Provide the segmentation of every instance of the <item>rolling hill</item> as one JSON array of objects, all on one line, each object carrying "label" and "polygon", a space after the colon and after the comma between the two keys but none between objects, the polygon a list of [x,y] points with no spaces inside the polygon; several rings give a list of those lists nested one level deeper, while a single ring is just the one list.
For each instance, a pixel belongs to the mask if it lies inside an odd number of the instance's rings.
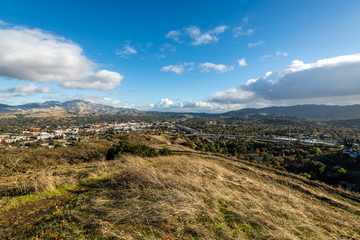
[{"label": "rolling hill", "polygon": [[[0,178],[0,237],[6,239],[254,239],[360,239],[360,195],[277,170],[224,156],[194,151],[178,144],[184,140],[168,135],[143,135],[131,134],[124,137],[128,140],[137,144],[141,143],[157,149],[167,147],[175,153],[171,156],[143,157],[132,155],[121,155],[112,160],[106,160],[106,152],[115,142],[105,140],[80,144],[72,148],[47,150],[7,150],[6,155],[0,153],[0,161],[9,164],[15,155],[20,159],[15,166],[7,164]],[[26,174],[21,171],[23,167],[27,168]]]}]

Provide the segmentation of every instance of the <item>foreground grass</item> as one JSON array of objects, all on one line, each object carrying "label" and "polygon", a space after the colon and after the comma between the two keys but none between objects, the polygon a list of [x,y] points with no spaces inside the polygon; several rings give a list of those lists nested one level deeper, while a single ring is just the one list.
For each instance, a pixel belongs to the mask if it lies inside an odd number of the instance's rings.
[{"label": "foreground grass", "polygon": [[[0,238],[19,239],[177,239],[360,239],[360,218],[357,212],[360,208],[357,201],[345,199],[322,189],[300,183],[289,177],[279,175],[265,169],[260,169],[244,163],[229,162],[219,157],[190,154],[166,157],[144,158],[127,156],[111,161],[84,164],[61,170],[68,177],[78,181],[68,188],[58,186],[53,189],[30,195],[7,197],[8,205],[0,210]],[[306,191],[294,187],[295,184],[302,184]],[[323,199],[329,199],[342,205],[331,204]]]}]

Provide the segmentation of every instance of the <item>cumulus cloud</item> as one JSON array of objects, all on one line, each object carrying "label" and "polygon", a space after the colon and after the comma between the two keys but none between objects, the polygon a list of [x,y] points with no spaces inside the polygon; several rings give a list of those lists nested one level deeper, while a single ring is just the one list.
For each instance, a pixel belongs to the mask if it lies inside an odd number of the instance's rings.
[{"label": "cumulus cloud", "polygon": [[321,103],[326,99],[326,103],[339,104],[352,99],[353,103],[360,103],[360,54],[354,54],[319,60],[313,63],[305,63],[299,60],[295,60],[281,72],[269,72],[263,77],[248,80],[247,83],[226,91],[214,94],[211,99],[212,102],[232,104],[246,104],[255,102],[273,105],[280,104]]},{"label": "cumulus cloud", "polygon": [[170,71],[180,75],[181,74],[185,71],[189,71],[193,70],[194,63],[192,62],[185,62],[185,63],[178,65],[173,65],[163,66],[161,69],[161,71],[168,72]]},{"label": "cumulus cloud", "polygon": [[125,45],[122,50],[116,50],[116,54],[121,56],[122,57],[127,57],[131,55],[133,55],[137,53],[136,49],[132,46],[128,45]]},{"label": "cumulus cloud", "polygon": [[220,73],[223,73],[234,69],[234,67],[232,66],[227,66],[223,64],[215,64],[210,62],[207,62],[199,64],[200,69],[204,72],[208,72],[212,70],[216,71]]},{"label": "cumulus cloud", "polygon": [[168,108],[174,105],[174,102],[171,100],[167,98],[163,99],[161,99],[156,105],[157,108]]},{"label": "cumulus cloud", "polygon": [[168,38],[172,39],[177,42],[181,43],[180,37],[182,36],[186,36],[192,40],[191,45],[196,45],[194,46],[208,44],[212,42],[216,42],[220,39],[219,38],[218,36],[224,32],[225,32],[228,27],[224,25],[218,26],[210,30],[206,31],[202,31],[199,27],[191,25],[191,26],[186,27],[181,30],[173,30],[167,33],[166,38]]},{"label": "cumulus cloud", "polygon": [[245,58],[240,59],[238,60],[238,64],[240,67],[244,67],[247,66],[247,63]]},{"label": "cumulus cloud", "polygon": [[108,97],[104,97],[93,95],[71,95],[73,96],[69,96],[61,100],[64,100],[62,101],[77,100],[81,100],[85,101],[99,104],[112,106],[116,107],[120,107],[122,103],[123,102],[119,99],[116,99]]},{"label": "cumulus cloud", "polygon": [[161,99],[157,104],[153,104],[149,105],[149,106],[158,110],[173,110],[180,109],[185,110],[183,109],[202,108],[208,108],[212,106],[212,104],[207,102],[199,101],[185,101],[176,103],[173,101],[167,98],[163,99]]},{"label": "cumulus cloud", "polygon": [[153,110],[163,111],[176,112],[223,112],[241,108],[243,106],[241,105],[234,105],[228,106],[220,104],[215,103],[211,103],[207,101],[196,101],[190,100],[179,102],[174,102],[174,101],[167,98],[163,99],[162,99],[156,104],[149,104],[149,107]]},{"label": "cumulus cloud", "polygon": [[233,34],[236,39],[236,37],[245,36],[250,36],[256,31],[253,29],[242,29],[244,28],[240,26],[238,27],[233,28]]},{"label": "cumulus cloud", "polygon": [[31,83],[24,85],[19,85],[12,88],[6,89],[0,89],[0,98],[9,97],[16,97],[33,96],[42,93],[51,93],[54,91],[49,87],[39,87]]},{"label": "cumulus cloud", "polygon": [[30,80],[40,82],[57,82],[62,86],[66,88],[110,90],[118,86],[123,78],[119,73],[106,70],[95,71],[96,64],[84,56],[82,48],[77,44],[66,39],[52,34],[39,29],[31,29],[23,27],[4,25],[0,25],[0,76],[18,79]]},{"label": "cumulus cloud", "polygon": [[39,93],[51,93],[54,91],[49,87],[39,87],[31,83],[30,83],[26,85],[19,85],[15,87],[10,89],[9,91],[16,94],[18,96],[30,96],[35,95]]},{"label": "cumulus cloud", "polygon": [[248,43],[248,47],[250,48],[258,46],[265,44],[265,41],[261,41],[263,40],[256,42],[252,43]]},{"label": "cumulus cloud", "polygon": [[194,26],[190,26],[186,28],[185,27],[185,31],[189,36],[189,37],[193,39],[192,45],[202,45],[207,44],[213,42],[217,42],[218,40],[218,35],[219,35],[225,31],[228,27],[226,26],[219,26],[209,31],[203,32],[198,27]]}]

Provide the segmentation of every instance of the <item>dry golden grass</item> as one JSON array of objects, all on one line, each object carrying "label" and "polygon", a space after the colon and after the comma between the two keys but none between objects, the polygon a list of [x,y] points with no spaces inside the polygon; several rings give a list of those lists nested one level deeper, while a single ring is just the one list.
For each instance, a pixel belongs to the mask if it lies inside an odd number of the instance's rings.
[{"label": "dry golden grass", "polygon": [[55,232],[61,230],[64,237],[73,238],[89,235],[95,238],[137,239],[141,238],[158,239],[312,239],[360,239],[360,220],[359,216],[343,209],[335,207],[310,195],[287,186],[279,184],[266,176],[267,172],[262,172],[247,166],[251,171],[234,166],[230,167],[213,159],[205,158],[198,156],[181,156],[163,157],[152,159],[143,159],[129,156],[122,159],[109,162],[103,162],[102,171],[106,176],[82,182],[81,188],[86,189],[83,193],[79,195],[69,214],[79,229],[84,229],[76,235],[65,226],[59,228],[53,223],[46,227]]},{"label": "dry golden grass", "polygon": [[[5,185],[21,189],[32,189],[32,192],[50,191],[63,184],[73,185],[78,182],[76,186],[62,195],[28,201],[20,205],[0,212],[0,238],[30,238],[51,239],[55,234],[57,238],[70,239],[360,239],[360,199],[358,194],[348,192],[271,169],[246,162],[238,161],[225,157],[189,151],[166,157],[142,158],[132,156],[125,156],[111,161],[75,162],[62,165],[50,165],[39,172],[35,171],[10,175]],[[150,141],[150,144],[177,148],[176,140],[169,136],[146,136],[135,136],[133,140]],[[35,222],[23,231],[21,221]],[[28,209],[36,208],[38,202],[42,207],[36,214]],[[16,224],[9,220],[15,214],[20,217]],[[94,152],[79,153],[78,158],[85,155],[91,157]]]}]

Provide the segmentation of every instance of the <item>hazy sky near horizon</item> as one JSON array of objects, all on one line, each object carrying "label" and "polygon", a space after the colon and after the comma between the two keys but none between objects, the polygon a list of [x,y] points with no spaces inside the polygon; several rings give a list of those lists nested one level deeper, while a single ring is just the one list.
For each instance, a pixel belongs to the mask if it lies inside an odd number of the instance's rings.
[{"label": "hazy sky near horizon", "polygon": [[302,0],[222,1],[111,1],[107,0],[49,1],[2,0],[0,8],[0,103],[14,105],[31,102],[62,101],[77,99],[120,107],[129,107],[144,110],[208,112],[221,112],[248,107],[261,107],[277,105],[314,104],[337,104],[342,105],[360,103],[360,1],[355,0],[339,1]]}]

